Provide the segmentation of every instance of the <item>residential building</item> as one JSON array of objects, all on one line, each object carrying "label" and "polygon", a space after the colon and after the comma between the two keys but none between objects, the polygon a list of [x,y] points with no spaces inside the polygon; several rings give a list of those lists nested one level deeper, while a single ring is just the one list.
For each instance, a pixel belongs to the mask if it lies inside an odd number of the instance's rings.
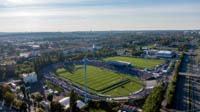
[{"label": "residential building", "polygon": [[26,74],[28,73],[23,74],[23,80],[25,83],[29,83],[27,82],[32,83],[37,82],[37,74],[34,72],[30,73]]}]

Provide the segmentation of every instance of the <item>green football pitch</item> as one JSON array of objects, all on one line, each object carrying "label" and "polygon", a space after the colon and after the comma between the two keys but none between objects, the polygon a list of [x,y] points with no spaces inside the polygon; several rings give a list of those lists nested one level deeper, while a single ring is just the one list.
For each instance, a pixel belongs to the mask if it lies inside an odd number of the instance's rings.
[{"label": "green football pitch", "polygon": [[[146,66],[146,59],[142,58],[136,58],[128,57],[117,56],[113,57],[110,57],[102,59],[105,61],[109,61],[107,60],[112,61],[123,61],[130,62],[132,65],[133,66],[140,68],[145,68]],[[165,62],[165,60],[160,60],[152,59],[148,59],[147,63],[148,67],[149,68],[151,68],[149,69],[156,67],[154,66],[159,65]]]},{"label": "green football pitch", "polygon": [[[141,82],[137,77],[125,75],[126,74],[120,74],[110,70],[97,67],[93,66],[87,66],[87,82],[88,90],[94,92],[98,94],[110,95],[114,97],[119,96],[126,96],[139,90],[142,88],[143,88],[143,86]],[[84,66],[85,65],[77,65],[73,66],[68,66],[64,68],[57,69],[56,72],[57,75],[65,80],[70,81],[75,84],[79,86],[84,87],[85,83]]]}]

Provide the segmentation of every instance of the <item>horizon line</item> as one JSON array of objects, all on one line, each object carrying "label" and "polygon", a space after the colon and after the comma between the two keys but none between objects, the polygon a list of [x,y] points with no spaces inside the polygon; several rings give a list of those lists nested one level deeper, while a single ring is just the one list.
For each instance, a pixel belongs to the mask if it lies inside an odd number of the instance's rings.
[{"label": "horizon line", "polygon": [[63,33],[78,32],[110,32],[114,31],[112,32],[117,31],[134,31],[132,32],[137,31],[200,31],[200,29],[153,29],[151,30],[81,30],[67,31],[25,31],[11,32],[13,31],[9,32],[10,31],[6,32],[1,32],[0,30],[0,33]]}]

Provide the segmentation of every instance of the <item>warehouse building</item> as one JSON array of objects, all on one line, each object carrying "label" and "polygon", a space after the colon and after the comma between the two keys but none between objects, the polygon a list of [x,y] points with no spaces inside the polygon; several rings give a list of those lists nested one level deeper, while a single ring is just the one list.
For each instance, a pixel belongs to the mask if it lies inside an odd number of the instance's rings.
[{"label": "warehouse building", "polygon": [[176,53],[172,51],[158,51],[156,55],[158,58],[172,58],[176,56]]}]

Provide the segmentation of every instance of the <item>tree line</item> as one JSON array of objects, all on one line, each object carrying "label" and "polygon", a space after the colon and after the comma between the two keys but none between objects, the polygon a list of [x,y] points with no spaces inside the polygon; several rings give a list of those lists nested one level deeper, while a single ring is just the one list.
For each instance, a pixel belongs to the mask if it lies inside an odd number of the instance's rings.
[{"label": "tree line", "polygon": [[177,63],[175,67],[175,70],[171,81],[167,92],[167,106],[168,108],[172,108],[173,106],[173,101],[175,97],[176,92],[176,88],[177,84],[179,71],[181,67],[183,58],[184,58],[184,53],[181,53],[181,54]]},{"label": "tree line", "polygon": [[161,107],[161,102],[163,101],[166,87],[167,87],[167,83],[164,83],[158,86],[153,88],[152,92],[147,98],[145,101],[145,104],[143,106],[143,111],[146,112],[159,112],[159,111]]},{"label": "tree line", "polygon": [[48,65],[60,62],[63,62],[75,60],[81,60],[85,58],[83,57],[86,57],[90,59],[90,58],[94,59],[104,57],[116,55],[116,52],[113,50],[106,48],[103,49],[98,51],[79,53],[73,54],[69,54],[65,55],[61,52],[58,52],[54,55],[47,55],[41,56],[37,58],[32,60],[33,66],[31,66],[35,69],[34,70],[38,75],[39,73],[39,71],[44,67]]},{"label": "tree line", "polygon": [[116,55],[116,52],[114,50],[107,48],[103,48],[103,49],[96,51],[91,51],[80,53],[68,54],[64,55],[62,51],[58,51],[54,53],[48,54],[43,55],[39,57],[31,59],[32,60],[21,60],[16,62],[19,62],[15,65],[6,66],[0,65],[0,81],[5,81],[10,78],[22,78],[22,74],[24,73],[37,72],[35,73],[39,74],[39,71],[44,67],[48,65],[60,62],[76,60],[81,60],[85,57],[89,58],[90,59],[97,59],[103,57],[112,56]]}]

